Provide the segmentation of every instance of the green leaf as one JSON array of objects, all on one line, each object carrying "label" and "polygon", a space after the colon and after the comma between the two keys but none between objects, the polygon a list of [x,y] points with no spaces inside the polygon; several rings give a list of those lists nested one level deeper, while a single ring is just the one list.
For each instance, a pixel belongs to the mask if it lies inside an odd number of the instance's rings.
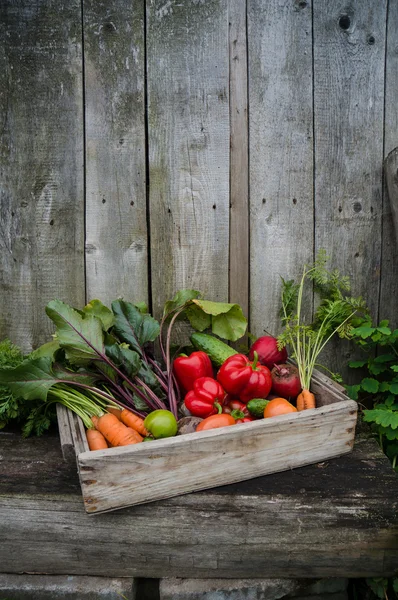
[{"label": "green leaf", "polygon": [[147,342],[152,342],[158,337],[160,329],[158,321],[148,314],[142,314],[138,308],[131,303],[121,300],[112,301],[112,309],[115,316],[115,323],[112,331],[123,341],[129,344],[134,351],[138,352],[142,357],[143,351],[143,347]]},{"label": "green leaf", "polygon": [[374,422],[385,427],[390,427],[394,430],[398,428],[398,413],[388,410],[375,408],[371,410],[363,410],[364,420],[367,422]]},{"label": "green leaf", "polygon": [[381,363],[389,362],[397,358],[394,354],[383,354],[374,358],[374,362]]},{"label": "green leaf", "polygon": [[46,313],[55,324],[57,329],[56,334],[57,339],[61,347],[65,349],[67,359],[73,364],[77,365],[82,364],[86,364],[98,358],[99,354],[104,354],[104,345],[102,325],[101,320],[91,314],[82,315],[72,307],[59,300],[53,300],[46,306]]},{"label": "green leaf", "polygon": [[149,313],[148,312],[148,305],[144,302],[139,302],[134,304],[134,306],[143,314]]},{"label": "green leaf", "polygon": [[369,337],[374,333],[375,329],[369,324],[365,324],[361,326],[353,329],[352,331],[352,335],[358,337],[362,337],[360,338],[365,339]]},{"label": "green leaf", "polygon": [[360,368],[366,365],[368,361],[365,359],[366,360],[350,361],[348,362],[349,367],[354,368]]},{"label": "green leaf", "polygon": [[380,320],[379,327],[388,327],[389,323],[389,320],[382,320],[381,322]]},{"label": "green leaf", "polygon": [[385,335],[391,335],[392,332],[391,332],[390,328],[382,326],[379,326],[377,329],[379,332]]},{"label": "green leaf", "polygon": [[392,371],[397,372],[398,372],[398,363],[397,365],[393,365],[390,367]]},{"label": "green leaf", "polygon": [[167,301],[164,307],[163,315],[165,316],[189,303],[191,301],[200,297],[200,292],[195,290],[185,289],[178,291],[172,300]]},{"label": "green leaf", "polygon": [[370,393],[376,393],[379,389],[379,382],[376,380],[372,378],[366,378],[362,380],[361,385],[362,389]]},{"label": "green leaf", "polygon": [[52,365],[52,359],[48,357],[43,357],[35,360],[27,359],[17,367],[13,369],[0,369],[0,383],[7,385],[16,397],[20,397],[26,400],[41,400],[46,401],[49,389],[54,385],[61,382],[78,383],[91,386],[97,378],[95,375],[86,373],[78,373],[67,370],[58,365]]},{"label": "green leaf", "polygon": [[393,578],[392,582],[393,590],[398,593],[398,578]]},{"label": "green leaf", "polygon": [[95,316],[100,319],[103,327],[104,331],[108,331],[112,327],[114,323],[114,316],[111,310],[106,306],[98,299],[92,299],[83,309],[83,313],[86,314]]},{"label": "green leaf", "polygon": [[392,394],[397,395],[398,393],[398,383],[392,383],[390,386],[389,390]]},{"label": "green leaf", "polygon": [[184,311],[192,327],[196,330],[201,332],[206,329],[210,328],[212,320],[211,316],[203,311],[198,305],[192,304]]},{"label": "green leaf", "polygon": [[354,400],[358,400],[358,395],[361,388],[361,386],[359,385],[353,385],[351,386],[345,386],[346,388],[347,393],[350,399]]},{"label": "green leaf", "polygon": [[106,353],[107,355],[117,367],[122,367],[124,371],[130,378],[134,378],[138,373],[141,366],[141,358],[138,353],[121,344],[113,344],[106,347]]},{"label": "green leaf", "polygon": [[247,321],[243,314],[242,308],[237,304],[233,304],[201,300],[193,300],[193,303],[201,309],[206,315],[211,315],[212,329],[212,333],[224,339],[231,341],[236,341],[244,335],[247,327]]},{"label": "green leaf", "polygon": [[382,392],[386,392],[390,390],[390,383],[386,381],[384,381],[380,383],[379,387],[379,391]]},{"label": "green leaf", "polygon": [[29,359],[35,359],[45,357],[50,357],[53,361],[55,353],[59,350],[60,346],[58,340],[54,340],[44,344],[35,350],[29,355]]},{"label": "green leaf", "polygon": [[371,362],[368,367],[369,373],[373,375],[380,375],[380,374],[389,370],[387,365],[386,364],[380,363]]}]

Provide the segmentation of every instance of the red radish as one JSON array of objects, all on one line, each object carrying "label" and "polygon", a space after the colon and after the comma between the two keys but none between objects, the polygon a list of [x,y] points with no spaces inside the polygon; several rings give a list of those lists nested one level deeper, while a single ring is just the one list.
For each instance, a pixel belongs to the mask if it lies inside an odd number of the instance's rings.
[{"label": "red radish", "polygon": [[288,357],[286,348],[278,350],[276,337],[271,336],[262,336],[255,341],[251,347],[249,353],[249,359],[254,360],[254,352],[257,352],[259,363],[266,366],[271,370],[275,364],[285,363]]},{"label": "red radish", "polygon": [[291,398],[295,398],[301,391],[302,387],[300,381],[298,370],[294,365],[288,364],[278,364],[280,365],[275,365],[271,372],[272,380],[272,386],[271,391],[286,399]]}]

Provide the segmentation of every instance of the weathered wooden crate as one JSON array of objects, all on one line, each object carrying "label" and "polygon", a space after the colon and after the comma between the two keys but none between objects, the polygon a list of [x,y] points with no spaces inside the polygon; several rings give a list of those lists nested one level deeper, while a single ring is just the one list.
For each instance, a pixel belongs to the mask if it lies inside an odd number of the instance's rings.
[{"label": "weathered wooden crate", "polygon": [[318,371],[313,377],[311,389],[316,394],[317,408],[301,412],[248,423],[129,446],[91,452],[88,448],[82,421],[71,412],[59,405],[58,418],[62,450],[65,458],[76,457],[86,513],[99,513],[188,493],[240,481],[321,461],[350,452],[353,446],[357,413],[357,404],[345,395],[342,388]]}]

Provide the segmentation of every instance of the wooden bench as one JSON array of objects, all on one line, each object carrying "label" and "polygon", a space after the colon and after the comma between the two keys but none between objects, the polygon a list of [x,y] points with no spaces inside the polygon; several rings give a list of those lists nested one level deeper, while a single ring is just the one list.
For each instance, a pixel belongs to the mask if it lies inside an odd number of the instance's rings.
[{"label": "wooden bench", "polygon": [[88,516],[84,510],[75,466],[63,462],[57,433],[24,440],[16,433],[0,432],[0,572],[5,573],[33,573],[152,578],[176,577],[191,578],[299,578],[392,576],[398,567],[398,478],[374,441],[365,436],[359,437],[351,454],[322,463],[241,483],[99,515]]}]

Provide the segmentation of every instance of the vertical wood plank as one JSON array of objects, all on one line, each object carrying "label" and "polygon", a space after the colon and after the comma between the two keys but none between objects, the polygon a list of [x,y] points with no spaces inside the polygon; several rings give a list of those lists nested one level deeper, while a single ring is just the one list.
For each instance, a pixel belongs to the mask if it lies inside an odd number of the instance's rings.
[{"label": "vertical wood plank", "polygon": [[8,336],[27,351],[47,340],[52,328],[44,310],[46,303],[54,296],[78,305],[84,298],[83,158],[81,35],[81,9],[79,0],[56,2],[52,0],[2,0],[0,26],[1,53],[0,58],[0,200],[1,204],[0,223],[0,337]]},{"label": "vertical wood plank", "polygon": [[[316,199],[315,248],[326,248],[333,267],[350,276],[353,294],[364,296],[374,316],[377,315],[380,275],[382,192],[384,61],[386,10],[386,1],[364,0],[349,6],[342,0],[331,3],[326,0],[318,0],[314,5],[314,87],[315,109],[315,195]],[[345,375],[344,364],[350,354],[344,354],[340,342],[335,350],[329,350],[327,362],[333,369],[338,368]]]},{"label": "vertical wood plank", "polygon": [[[250,193],[250,247],[251,267],[250,272],[251,332],[260,337],[268,329],[273,335],[280,332],[280,276],[288,279],[300,277],[304,264],[313,260],[313,149],[312,128],[313,124],[312,101],[312,10],[310,2],[271,0],[265,3],[260,0],[248,0],[249,85]],[[311,304],[311,299],[307,299],[307,309]]]},{"label": "vertical wood plank", "polygon": [[[393,328],[398,327],[398,242],[398,203],[393,211],[392,200],[389,196],[387,187],[384,188],[382,223],[382,250],[381,283],[379,314],[379,319],[389,319]],[[387,157],[394,148],[398,147],[398,53],[397,42],[398,20],[398,3],[391,0],[388,4],[388,24],[386,46],[385,99],[385,118],[384,127],[385,135],[384,156]],[[395,213],[395,227],[394,224],[394,211]]]},{"label": "vertical wood plank", "polygon": [[200,290],[209,299],[225,301],[228,297],[229,209],[229,147],[228,16],[226,0],[197,1],[186,3],[175,0],[147,0],[148,131],[149,149],[151,260],[153,311],[158,314],[163,302],[181,288],[194,288]]},{"label": "vertical wood plank", "polygon": [[229,259],[230,267],[229,297],[231,302],[240,304],[245,315],[249,316],[249,198],[248,163],[249,159],[248,148],[248,101],[247,78],[247,45],[246,0],[229,0],[229,62],[230,94],[230,235],[229,243],[230,249]]},{"label": "vertical wood plank", "polygon": [[144,0],[115,0],[110,3],[105,0],[84,0],[85,99],[86,103],[86,270],[88,300],[97,297],[107,304],[120,295],[131,301],[148,301],[147,263],[148,253],[146,214],[145,115],[145,79]]}]

